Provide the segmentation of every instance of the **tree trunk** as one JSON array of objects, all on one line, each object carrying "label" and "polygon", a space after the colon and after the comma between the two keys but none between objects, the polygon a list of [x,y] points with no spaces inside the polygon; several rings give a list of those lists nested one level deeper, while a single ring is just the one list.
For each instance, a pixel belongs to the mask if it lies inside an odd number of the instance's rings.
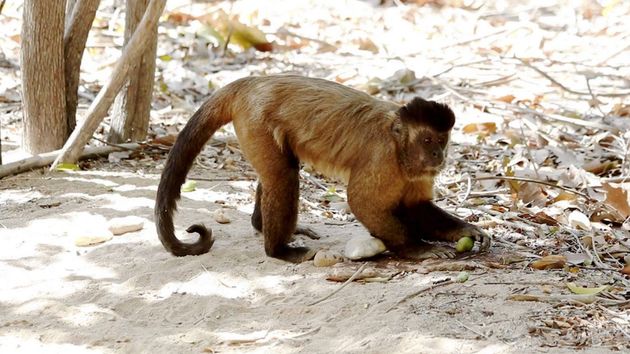
[{"label": "tree trunk", "polygon": [[66,0],[66,4],[65,17],[67,19],[71,17],[74,7],[78,0]]},{"label": "tree trunk", "polygon": [[[65,70],[66,113],[66,117],[68,129],[68,134],[76,127],[76,113],[78,101],[78,90],[80,75],[80,70],[81,62],[89,31],[91,28],[100,0],[69,0],[66,11],[71,11],[66,22],[64,38]],[[74,3],[72,7],[69,6]]]},{"label": "tree trunk", "polygon": [[72,133],[66,142],[59,155],[55,160],[51,168],[53,169],[60,163],[75,163],[79,157],[86,144],[90,139],[100,123],[107,114],[108,109],[114,101],[115,97],[127,80],[131,67],[138,63],[142,55],[148,46],[147,40],[157,24],[160,16],[166,4],[166,0],[151,0],[141,21],[113,70],[110,81],[103,87],[88,110],[85,118],[81,123]]},{"label": "tree trunk", "polygon": [[[108,138],[109,142],[116,143],[141,141],[145,139],[148,129],[150,117],[150,112],[154,82],[157,41],[157,22],[150,32],[150,36],[146,39],[149,43],[147,48],[143,53],[139,65],[132,68],[129,73],[129,81],[126,87],[118,96],[113,109],[111,126]],[[150,0],[126,0],[127,7],[125,29],[125,47],[137,27]]]},{"label": "tree trunk", "polygon": [[24,123],[23,134],[23,146],[29,153],[40,153],[62,148],[68,133],[65,108],[65,89],[63,84],[64,80],[64,56],[63,45],[65,1],[24,0],[21,42],[21,71],[22,79]]}]

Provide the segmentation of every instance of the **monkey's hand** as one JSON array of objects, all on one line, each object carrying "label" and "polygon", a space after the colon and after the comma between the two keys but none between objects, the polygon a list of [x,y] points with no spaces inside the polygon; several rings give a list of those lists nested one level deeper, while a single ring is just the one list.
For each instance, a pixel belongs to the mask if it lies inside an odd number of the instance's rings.
[{"label": "monkey's hand", "polygon": [[419,261],[429,259],[447,259],[454,258],[456,254],[454,249],[432,244],[417,240],[412,241],[414,242],[407,243],[404,247],[393,251],[400,257]]},{"label": "monkey's hand", "polygon": [[451,231],[451,237],[452,241],[456,242],[460,239],[464,237],[470,237],[479,244],[479,251],[486,251],[490,248],[492,241],[491,235],[489,235],[480,228],[472,224],[466,223],[462,227]]}]

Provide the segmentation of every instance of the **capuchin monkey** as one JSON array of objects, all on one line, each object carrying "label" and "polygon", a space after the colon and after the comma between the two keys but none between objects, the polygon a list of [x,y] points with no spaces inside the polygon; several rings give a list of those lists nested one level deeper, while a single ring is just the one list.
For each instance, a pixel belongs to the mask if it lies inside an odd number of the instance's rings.
[{"label": "capuchin monkey", "polygon": [[207,253],[213,243],[212,231],[200,224],[193,225],[186,231],[199,233],[200,238],[194,243],[183,243],[174,234],[173,216],[181,187],[196,157],[213,134],[224,125],[232,121],[243,153],[259,175],[252,221],[253,227],[264,235],[264,249],[268,256],[296,263],[311,259],[315,252],[307,247],[293,247],[289,245],[297,226],[300,163],[307,163],[325,175],[341,177],[348,183],[347,193],[350,209],[372,236],[381,239],[389,250],[404,258],[421,259],[436,257],[449,259],[455,255],[452,249],[429,244],[424,240],[457,242],[461,237],[470,237],[479,243],[479,250],[484,251],[490,247],[491,238],[479,228],[447,213],[432,202],[434,179],[444,165],[450,133],[455,121],[454,113],[446,105],[417,98],[402,106],[375,98],[367,94],[331,81],[306,77],[282,75],[239,79],[216,91],[193,115],[179,135],[167,159],[157,192],[155,218],[158,235],[165,248],[175,256],[196,255]]}]

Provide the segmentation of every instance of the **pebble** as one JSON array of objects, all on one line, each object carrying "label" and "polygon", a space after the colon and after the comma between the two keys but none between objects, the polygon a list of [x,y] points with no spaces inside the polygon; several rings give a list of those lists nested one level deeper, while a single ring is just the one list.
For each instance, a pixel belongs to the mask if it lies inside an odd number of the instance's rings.
[{"label": "pebble", "polygon": [[140,230],[144,227],[144,219],[140,217],[134,216],[126,216],[124,217],[119,217],[109,220],[108,224],[108,228],[110,232],[114,235],[121,235],[125,233],[132,232]]},{"label": "pebble", "polygon": [[90,234],[85,234],[76,236],[74,240],[75,245],[81,247],[91,246],[105,242],[110,240],[113,238],[113,234],[107,230],[96,230]]},{"label": "pebble", "polygon": [[338,211],[342,214],[350,214],[351,212],[349,205],[347,202],[334,202],[329,204],[330,208]]},{"label": "pebble", "polygon": [[216,222],[222,224],[226,224],[231,222],[231,221],[225,214],[223,209],[216,209],[212,214],[213,217]]},{"label": "pebble", "polygon": [[367,236],[355,236],[347,242],[345,248],[344,253],[346,257],[352,260],[357,260],[359,259],[372,257],[381,253],[385,251],[386,247],[380,239],[375,238]]},{"label": "pebble", "polygon": [[330,250],[319,250],[316,254],[313,261],[316,267],[328,267],[333,265],[344,261],[344,257],[338,252]]}]

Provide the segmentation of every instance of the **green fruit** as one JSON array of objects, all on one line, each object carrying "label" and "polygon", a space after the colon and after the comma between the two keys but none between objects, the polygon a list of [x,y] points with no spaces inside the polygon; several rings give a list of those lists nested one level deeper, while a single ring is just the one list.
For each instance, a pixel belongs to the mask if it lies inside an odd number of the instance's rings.
[{"label": "green fruit", "polygon": [[474,241],[472,238],[468,237],[463,237],[458,240],[458,241],[455,248],[457,252],[466,252],[472,250],[472,249],[474,245]]},{"label": "green fruit", "polygon": [[462,271],[457,275],[456,280],[457,282],[462,283],[466,282],[469,278],[469,273],[465,271]]},{"label": "green fruit", "polygon": [[195,190],[196,188],[196,181],[192,180],[188,180],[183,184],[181,188],[181,192],[191,192]]}]

